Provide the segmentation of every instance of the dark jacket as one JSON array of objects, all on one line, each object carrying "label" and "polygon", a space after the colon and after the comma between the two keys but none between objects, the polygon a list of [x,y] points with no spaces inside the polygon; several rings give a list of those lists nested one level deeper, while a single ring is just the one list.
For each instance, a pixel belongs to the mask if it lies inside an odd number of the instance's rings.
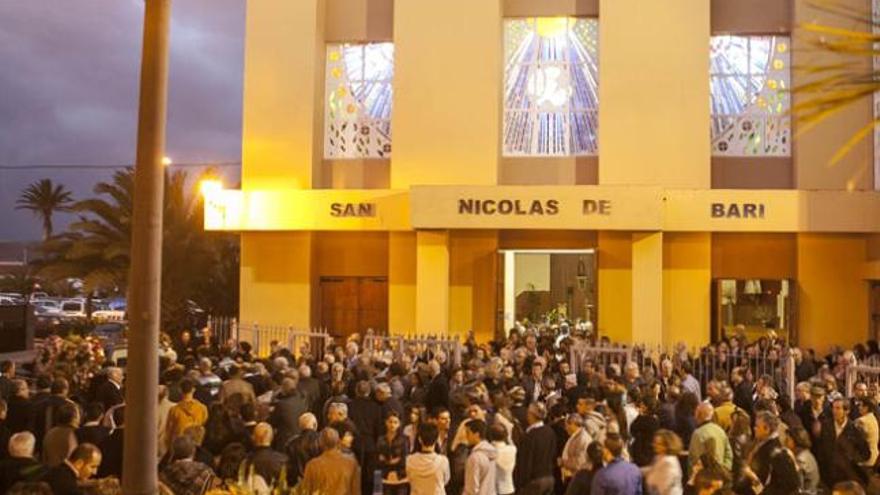
[{"label": "dark jacket", "polygon": [[869,446],[863,433],[851,421],[847,422],[840,435],[837,436],[833,419],[828,419],[822,423],[822,429],[817,449],[819,454],[817,457],[823,481],[829,486],[842,481],[856,481],[864,484],[866,482],[863,471],[858,464],[868,459],[870,455]]},{"label": "dark jacket", "polygon": [[754,402],[753,398],[754,394],[754,384],[748,380],[744,380],[735,387],[733,401],[734,405],[746,411],[750,417],[753,415],[753,410]]},{"label": "dark jacket", "polygon": [[384,425],[382,414],[381,406],[371,399],[365,398],[356,398],[349,404],[349,417],[353,422],[356,428],[357,434],[355,442],[360,446],[359,451],[367,453],[375,452],[376,448],[376,440],[383,429]]},{"label": "dark jacket", "polygon": [[552,428],[545,424],[536,428],[532,428],[527,431],[519,448],[518,446],[516,464],[514,470],[514,484],[519,490],[532,481],[542,478],[552,476],[556,460],[556,436]]},{"label": "dark jacket", "polygon": [[306,464],[312,459],[320,455],[321,449],[319,443],[319,434],[314,430],[304,430],[289,440],[285,448],[288,458],[288,468],[287,477],[289,484],[295,485],[304,474]]},{"label": "dark jacket", "polygon": [[760,445],[753,455],[749,466],[764,486],[763,495],[789,495],[797,492],[800,487],[800,480],[796,463],[793,456],[783,447],[778,438],[772,438]]},{"label": "dark jacket", "polygon": [[34,408],[30,399],[26,399],[16,396],[12,396],[8,401],[7,424],[12,434],[23,431],[29,431],[33,430],[34,418]]},{"label": "dark jacket", "polygon": [[0,493],[6,493],[12,485],[20,481],[35,481],[44,477],[47,471],[46,467],[34,458],[20,458],[10,457],[0,461]]},{"label": "dark jacket", "polygon": [[633,463],[641,467],[648,466],[654,458],[653,445],[654,434],[660,429],[659,419],[654,415],[640,415],[633,422],[630,428],[630,432],[633,439],[633,443],[631,451]]},{"label": "dark jacket", "polygon": [[99,387],[96,394],[96,401],[101,403],[104,407],[105,411],[111,409],[111,408],[124,402],[124,397],[123,393],[117,385],[108,380]]},{"label": "dark jacket", "polygon": [[428,385],[424,403],[425,407],[430,412],[434,412],[438,407],[449,408],[449,391],[448,380],[444,373],[442,372],[432,378]]},{"label": "dark jacket", "polygon": [[258,447],[247,457],[247,470],[253,465],[255,473],[261,476],[270,487],[279,477],[282,469],[286,466],[288,459],[286,455],[276,451],[269,447]]},{"label": "dark jacket", "polygon": [[102,461],[98,471],[98,477],[102,478],[110,476],[121,477],[123,462],[124,438],[124,429],[118,428],[113,431],[102,443],[98,445],[102,453]]},{"label": "dark jacket", "polygon": [[43,481],[47,482],[50,486],[54,495],[80,495],[82,493],[77,484],[77,477],[73,470],[65,463],[63,463],[50,469]]},{"label": "dark jacket", "polygon": [[77,441],[80,443],[88,443],[99,446],[108,438],[112,430],[108,427],[99,425],[91,425],[87,426],[83,426],[77,429],[76,433]]},{"label": "dark jacket", "polygon": [[298,391],[294,391],[293,393],[283,396],[276,402],[272,413],[269,419],[269,423],[275,428],[275,446],[281,449],[287,442],[290,438],[299,433],[299,417],[308,411],[308,406],[306,397]]}]

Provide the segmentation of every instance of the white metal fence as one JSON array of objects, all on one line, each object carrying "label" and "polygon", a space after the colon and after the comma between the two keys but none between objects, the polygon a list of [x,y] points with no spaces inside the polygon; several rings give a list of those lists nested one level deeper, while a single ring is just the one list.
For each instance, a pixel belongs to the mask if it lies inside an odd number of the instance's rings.
[{"label": "white metal fence", "polygon": [[880,385],[880,367],[868,364],[869,365],[851,365],[846,367],[846,397],[853,397],[854,385],[861,382],[869,386],[874,385]]},{"label": "white metal fence", "polygon": [[399,353],[410,350],[418,354],[428,352],[435,353],[441,350],[446,353],[451,363],[455,366],[460,366],[462,362],[462,345],[458,336],[402,334],[392,335],[376,335],[369,332],[364,336],[363,343],[364,348],[377,352],[389,351]]},{"label": "white metal fence", "polygon": [[[257,356],[266,356],[271,354],[273,345],[287,348],[297,356],[309,354],[321,360],[334,340],[327,328],[300,329],[292,326],[274,325],[265,325],[257,323],[241,323],[230,317],[209,317],[208,325],[219,342],[226,342],[230,340],[250,342]],[[362,342],[363,348],[378,352],[390,351],[395,352],[411,351],[418,353],[444,351],[455,366],[460,366],[462,361],[462,345],[458,336],[418,335],[412,334],[378,335],[369,330],[363,337]]]},{"label": "white metal fence", "polygon": [[788,351],[778,352],[774,350],[735,350],[717,351],[713,348],[694,349],[688,350],[680,346],[672,349],[661,346],[629,346],[619,345],[593,346],[582,344],[573,346],[570,350],[571,367],[574,373],[584,368],[588,363],[601,368],[616,364],[622,373],[627,362],[636,362],[641,370],[647,365],[659,370],[664,359],[671,361],[675,369],[680,369],[686,361],[691,367],[691,373],[703,386],[720,374],[729,377],[736,367],[748,369],[756,379],[763,376],[769,376],[777,390],[785,393],[793,404],[796,382],[794,356]]}]

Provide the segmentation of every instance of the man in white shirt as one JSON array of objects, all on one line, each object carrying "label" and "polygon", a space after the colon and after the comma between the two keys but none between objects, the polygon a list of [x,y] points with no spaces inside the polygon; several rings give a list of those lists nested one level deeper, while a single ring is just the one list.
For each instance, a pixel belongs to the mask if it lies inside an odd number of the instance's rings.
[{"label": "man in white shirt", "polygon": [[590,468],[589,463],[586,453],[587,448],[593,440],[584,427],[584,420],[578,413],[571,413],[566,417],[565,428],[569,436],[564,448],[559,462],[562,472],[563,479],[571,478],[578,470]]},{"label": "man in white shirt", "polygon": [[449,462],[446,456],[440,455],[435,452],[438,435],[438,430],[436,426],[427,422],[419,425],[417,436],[417,441],[420,448],[419,452],[409,455],[406,460],[406,472],[410,485],[411,495],[445,495],[445,485],[450,481],[450,471]]}]

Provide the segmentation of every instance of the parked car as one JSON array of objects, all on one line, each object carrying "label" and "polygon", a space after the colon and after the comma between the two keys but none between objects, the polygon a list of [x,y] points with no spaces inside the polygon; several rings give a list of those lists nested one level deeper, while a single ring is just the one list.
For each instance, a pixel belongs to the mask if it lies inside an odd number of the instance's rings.
[{"label": "parked car", "polygon": [[0,306],[11,306],[22,305],[23,303],[22,301],[8,296],[0,296]]},{"label": "parked car", "polygon": [[69,318],[87,318],[86,309],[86,304],[84,300],[72,299],[70,300],[65,300],[61,305],[61,311],[64,317]]},{"label": "parked car", "polygon": [[50,298],[49,294],[45,292],[33,292],[30,296],[30,300],[32,303],[38,300],[45,300]]},{"label": "parked car", "polygon": [[107,321],[120,322],[125,320],[125,311],[112,310],[108,309],[100,309],[92,312],[92,319],[99,322],[102,321]]},{"label": "parked car", "polygon": [[39,299],[33,300],[31,304],[37,307],[44,308],[49,313],[61,314],[61,302],[51,299]]}]

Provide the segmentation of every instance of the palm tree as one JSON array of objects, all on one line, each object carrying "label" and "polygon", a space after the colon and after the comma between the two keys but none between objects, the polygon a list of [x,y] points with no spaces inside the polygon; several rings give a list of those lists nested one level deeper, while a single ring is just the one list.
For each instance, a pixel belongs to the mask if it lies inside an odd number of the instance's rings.
[{"label": "palm tree", "polygon": [[[836,59],[817,64],[804,64],[797,69],[804,81],[791,91],[799,98],[791,111],[800,125],[799,133],[803,133],[853,104],[864,102],[880,90],[880,72],[871,62],[872,58],[880,57],[880,35],[873,31],[878,25],[872,16],[871,11],[840,0],[812,0],[806,4],[817,12],[825,14],[831,21],[826,23],[806,23],[799,26],[799,35],[805,42],[805,52],[814,51],[836,54]],[[831,159],[831,165],[840,161],[861,141],[870,135],[880,122],[876,116],[870,119],[840,147]]]},{"label": "palm tree", "polygon": [[[162,322],[165,330],[177,329],[186,324],[187,301],[191,300],[208,309],[227,304],[229,300],[227,293],[238,291],[237,262],[233,278],[227,268],[230,259],[237,260],[237,240],[235,236],[205,232],[202,223],[202,199],[190,185],[185,171],[166,172],[163,221]],[[128,286],[134,187],[134,173],[131,168],[114,173],[112,181],[98,183],[94,189],[96,197],[77,202],[71,209],[80,216],[66,231],[44,244],[40,274],[50,279],[73,277],[83,279],[84,293],[99,291],[124,294]]]},{"label": "palm tree", "polygon": [[47,241],[52,237],[53,227],[52,217],[56,212],[69,210],[73,201],[72,194],[62,184],[54,184],[51,179],[43,179],[31,184],[23,190],[19,198],[16,202],[16,209],[30,210],[41,218],[43,233],[43,242]]}]

